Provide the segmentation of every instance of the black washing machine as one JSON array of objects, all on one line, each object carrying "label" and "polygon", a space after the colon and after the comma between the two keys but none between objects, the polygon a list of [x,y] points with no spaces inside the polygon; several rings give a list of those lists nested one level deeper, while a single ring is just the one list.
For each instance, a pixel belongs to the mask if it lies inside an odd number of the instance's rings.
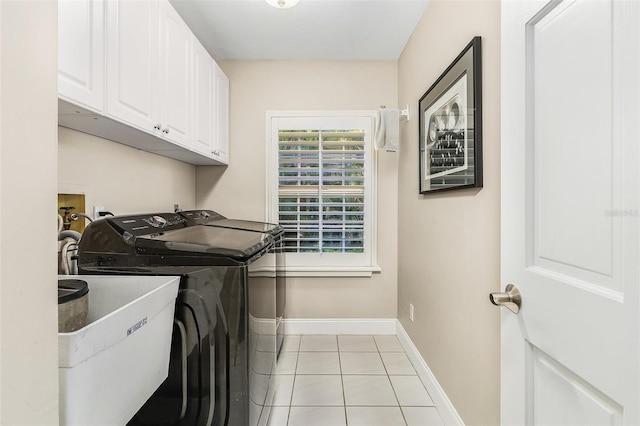
[{"label": "black washing machine", "polygon": [[276,309],[277,331],[277,353],[279,356],[284,337],[284,327],[283,320],[286,314],[286,288],[285,265],[284,236],[284,230],[281,225],[265,222],[231,219],[227,218],[219,213],[212,210],[191,210],[189,211],[181,211],[179,214],[196,224],[234,229],[238,229],[251,231],[265,233],[272,237],[275,241],[276,255]]},{"label": "black washing machine", "polygon": [[92,222],[85,230],[78,246],[78,266],[81,274],[168,275],[181,277],[176,306],[168,377],[131,421],[130,425],[208,425],[250,426],[266,424],[270,413],[276,357],[276,242],[271,234],[223,227],[202,226],[173,212],[143,215],[111,217]]}]

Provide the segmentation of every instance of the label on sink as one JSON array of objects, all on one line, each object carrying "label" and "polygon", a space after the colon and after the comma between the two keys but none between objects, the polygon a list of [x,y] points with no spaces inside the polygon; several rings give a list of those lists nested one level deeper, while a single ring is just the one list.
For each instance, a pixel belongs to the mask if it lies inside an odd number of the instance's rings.
[{"label": "label on sink", "polygon": [[131,335],[133,333],[139,329],[146,324],[147,324],[147,317],[146,317],[142,319],[142,320],[135,324],[127,330],[127,336]]}]

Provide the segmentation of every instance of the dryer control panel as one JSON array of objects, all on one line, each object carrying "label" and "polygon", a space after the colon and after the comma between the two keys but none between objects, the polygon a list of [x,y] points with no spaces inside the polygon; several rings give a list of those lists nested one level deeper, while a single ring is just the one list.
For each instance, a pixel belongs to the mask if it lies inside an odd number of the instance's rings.
[{"label": "dryer control panel", "polygon": [[212,210],[193,210],[189,211],[183,211],[179,213],[189,220],[195,223],[202,225],[221,220],[226,219],[224,216]]},{"label": "dryer control panel", "polygon": [[114,228],[121,234],[127,233],[136,236],[149,235],[172,230],[185,228],[190,225],[186,219],[179,215],[174,213],[158,213],[154,214],[129,216],[119,216],[111,217],[106,219],[110,224]]}]

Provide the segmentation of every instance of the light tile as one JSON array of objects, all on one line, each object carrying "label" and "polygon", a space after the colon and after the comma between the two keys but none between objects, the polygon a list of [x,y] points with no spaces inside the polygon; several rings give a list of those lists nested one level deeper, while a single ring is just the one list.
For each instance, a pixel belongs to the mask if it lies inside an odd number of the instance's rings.
[{"label": "light tile", "polygon": [[352,352],[378,352],[378,350],[374,340],[372,336],[348,335],[338,335],[338,343],[339,351]]},{"label": "light tile", "polygon": [[263,411],[263,405],[259,404],[250,399],[249,400],[249,411],[248,416],[250,420],[251,423],[256,424],[259,422]]},{"label": "light tile", "polygon": [[375,335],[374,339],[379,351],[382,352],[404,352],[404,351],[398,339],[395,335]]},{"label": "light tile", "polygon": [[295,374],[298,357],[298,352],[282,352],[277,360],[277,368],[276,370],[278,374]]},{"label": "light tile", "polygon": [[382,352],[381,356],[388,375],[415,375],[417,374],[406,354],[397,352]]},{"label": "light tile", "polygon": [[297,335],[284,335],[284,338],[281,350],[283,352],[299,351],[301,336]]},{"label": "light tile", "polygon": [[267,352],[276,353],[276,338],[274,335],[264,334],[256,334],[256,341],[255,350],[263,352]]},{"label": "light tile", "polygon": [[344,387],[345,403],[349,406],[398,406],[398,402],[396,398],[388,376],[366,375],[342,375]]},{"label": "light tile", "polygon": [[289,406],[285,407],[272,407],[271,412],[269,419],[268,426],[287,426],[288,417],[289,413]]},{"label": "light tile", "polygon": [[402,407],[403,412],[408,426],[444,426],[444,423],[435,407]]},{"label": "light tile", "polygon": [[289,406],[291,402],[291,398],[292,394],[295,375],[278,375],[276,382],[276,391],[273,403],[274,406]]},{"label": "light tile", "polygon": [[340,374],[340,365],[338,352],[299,352],[296,374]]},{"label": "light tile", "polygon": [[274,353],[254,351],[250,359],[250,368],[254,371],[259,374],[263,374],[268,375],[272,373],[276,365],[276,358]]},{"label": "light tile", "polygon": [[349,374],[353,375],[368,374],[386,375],[387,374],[381,359],[379,353],[361,352],[340,352],[340,365],[342,374]]},{"label": "light tile", "polygon": [[353,335],[287,335],[277,365],[277,386],[268,426],[359,426],[391,426],[396,425],[421,426],[445,426],[443,421],[405,353],[396,336],[386,335],[367,336]]},{"label": "light tile", "polygon": [[419,378],[418,376],[389,376],[390,379],[398,400],[401,406],[434,406],[433,402]]},{"label": "light tile", "polygon": [[348,426],[405,426],[406,424],[402,413],[399,407],[352,407],[350,406],[346,408],[347,413]]},{"label": "light tile", "polygon": [[294,384],[292,402],[292,406],[344,406],[344,401],[341,375],[297,375]]},{"label": "light tile", "polygon": [[292,407],[291,410],[288,426],[346,426],[345,409],[342,405],[341,407]]},{"label": "light tile", "polygon": [[251,370],[249,373],[249,379],[252,384],[249,388],[249,394],[251,400],[257,402],[259,401],[264,402],[266,396],[268,392],[270,383],[270,376],[267,375],[257,374]]},{"label": "light tile", "polygon": [[338,351],[337,340],[337,335],[302,335],[300,345],[299,351]]}]

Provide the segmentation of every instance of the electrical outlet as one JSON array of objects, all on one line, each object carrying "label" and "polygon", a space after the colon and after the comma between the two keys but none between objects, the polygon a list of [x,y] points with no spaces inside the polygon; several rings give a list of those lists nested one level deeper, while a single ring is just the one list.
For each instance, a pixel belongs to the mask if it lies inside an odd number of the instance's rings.
[{"label": "electrical outlet", "polygon": [[409,318],[413,323],[414,319],[414,306],[413,304],[409,304]]},{"label": "electrical outlet", "polygon": [[93,215],[93,219],[96,220],[101,218],[102,217],[98,214],[101,212],[106,210],[107,209],[103,206],[94,206]]}]

